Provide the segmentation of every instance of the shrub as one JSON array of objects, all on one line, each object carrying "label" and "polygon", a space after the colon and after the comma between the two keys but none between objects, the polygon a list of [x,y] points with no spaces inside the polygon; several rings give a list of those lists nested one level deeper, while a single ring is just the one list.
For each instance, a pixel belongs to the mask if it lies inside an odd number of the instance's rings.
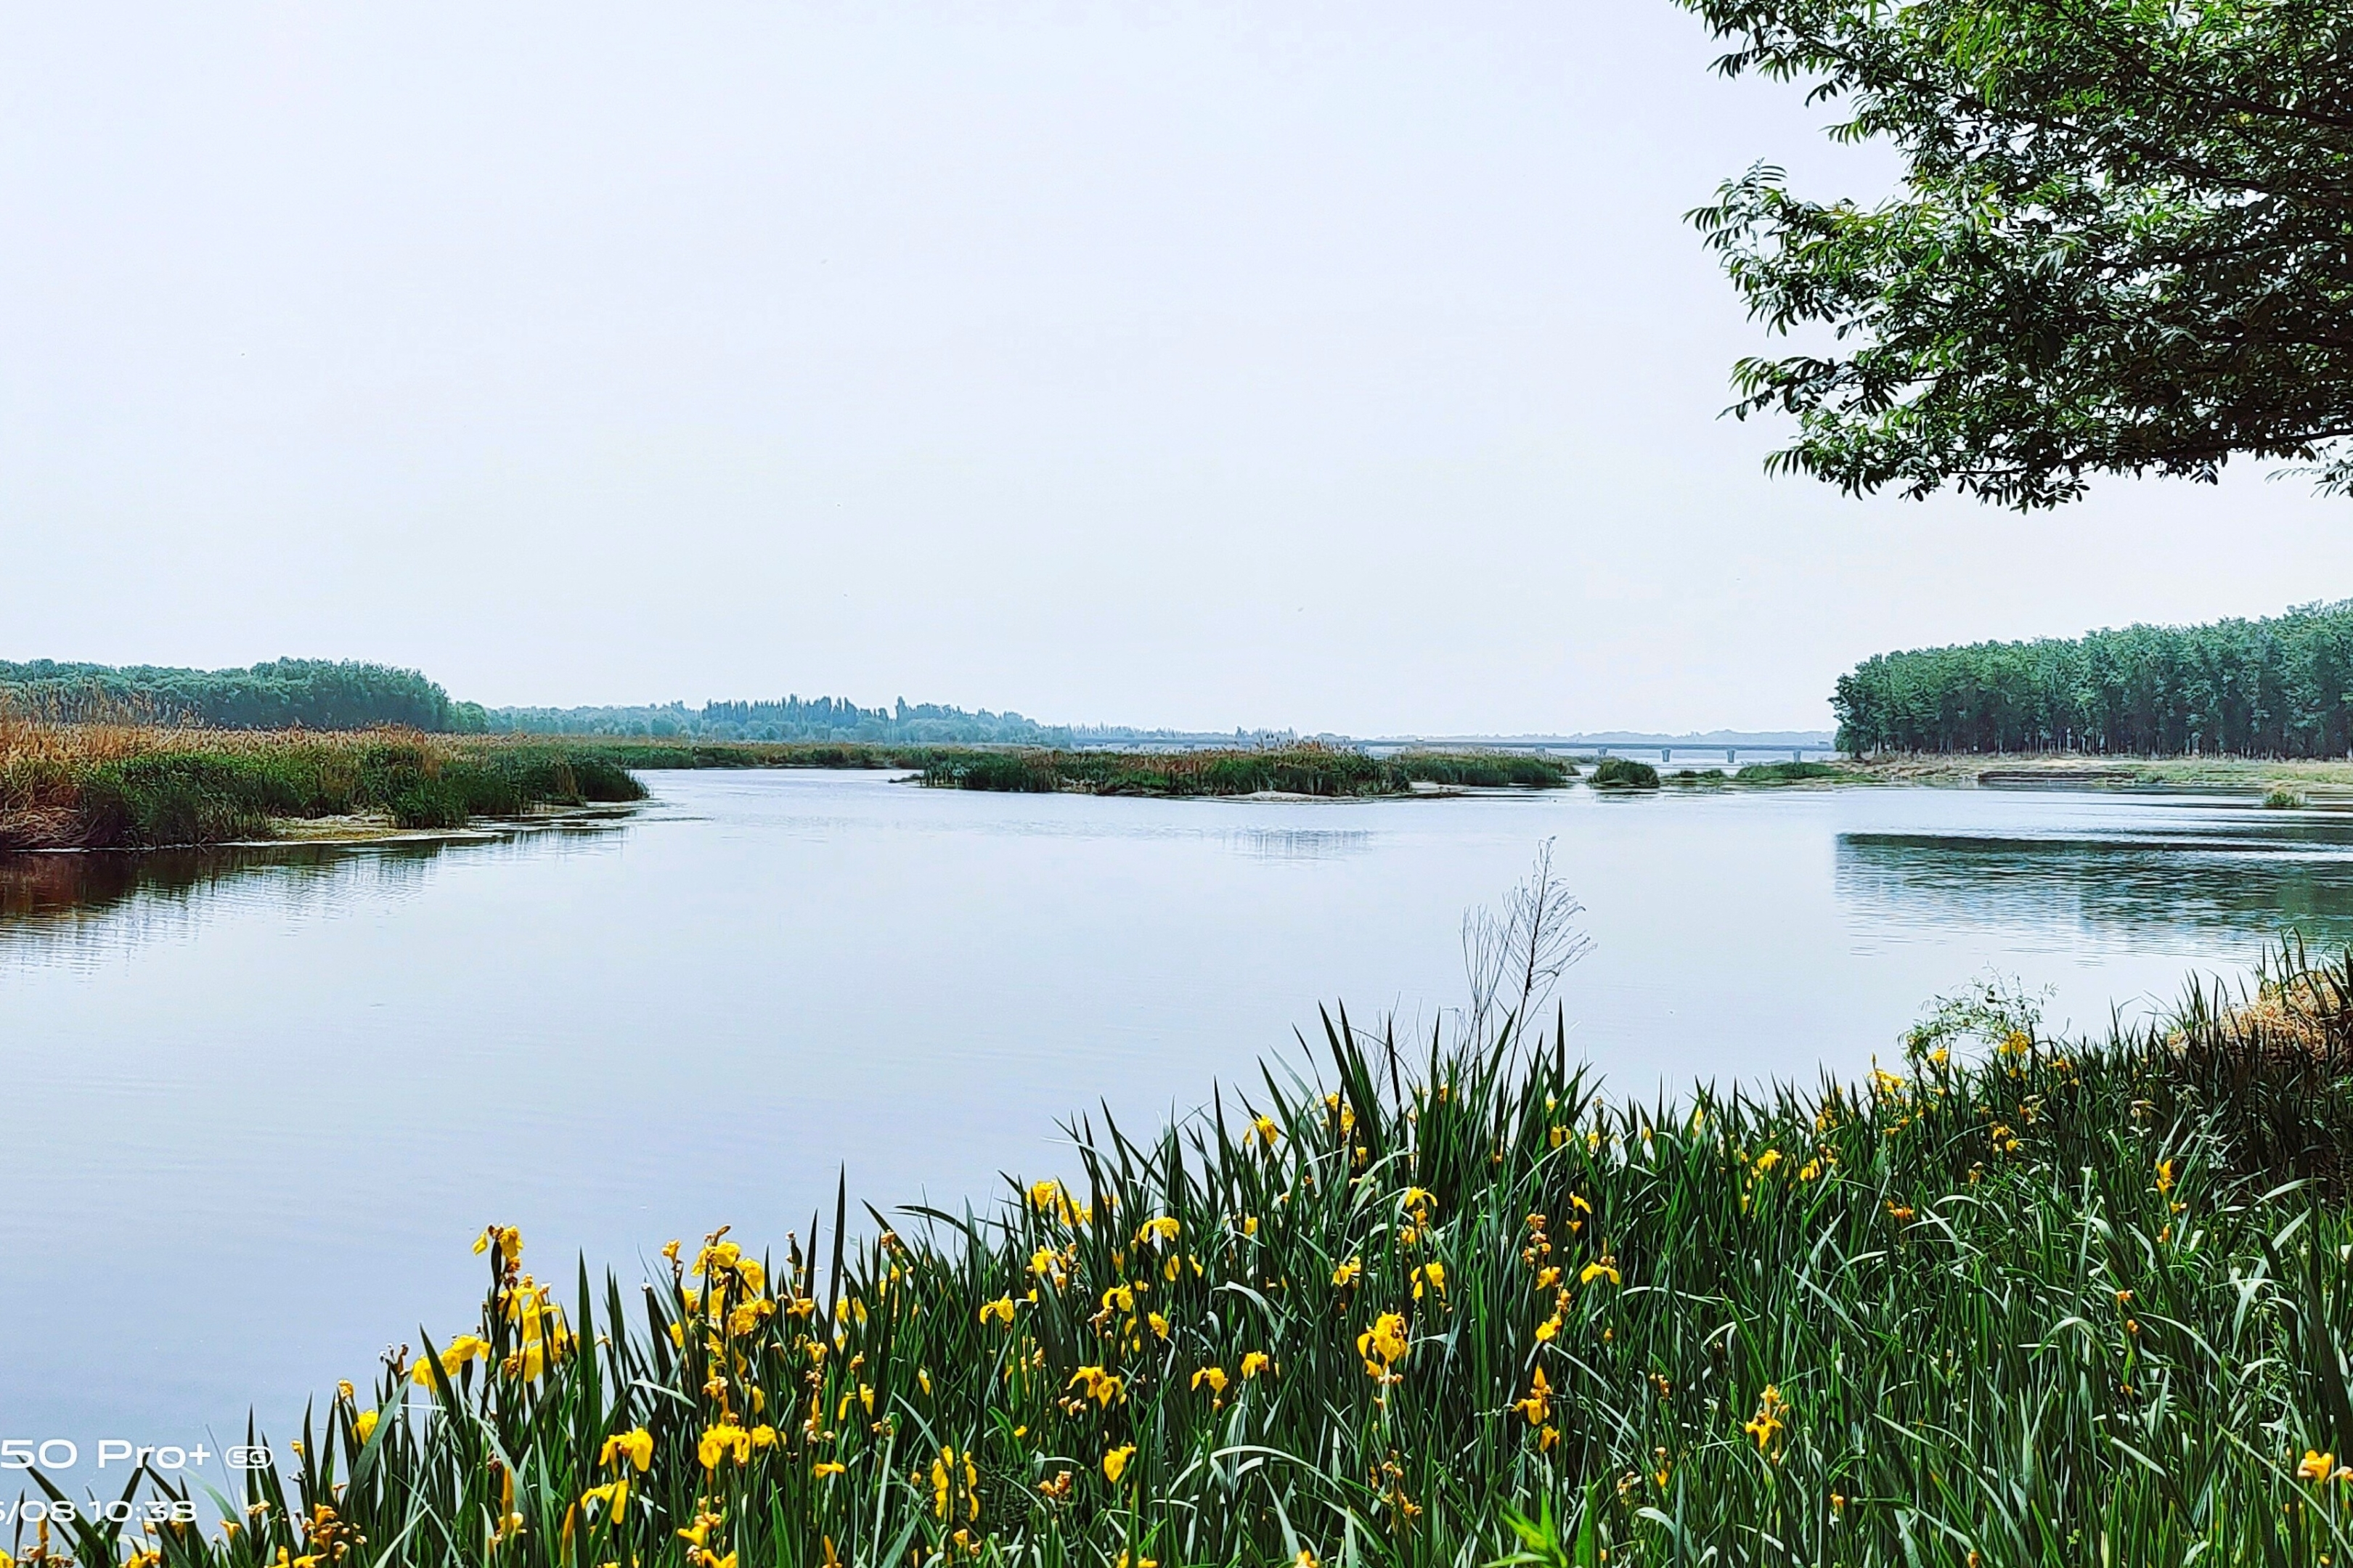
[{"label": "shrub", "polygon": [[1610,757],[1601,760],[1594,769],[1589,783],[1596,789],[1654,789],[1660,786],[1660,775],[1653,766],[1626,758]]},{"label": "shrub", "polygon": [[1750,784],[1767,785],[1782,784],[1811,780],[1835,779],[1844,776],[1841,769],[1827,763],[1809,760],[1745,765],[1735,774],[1736,782]]}]

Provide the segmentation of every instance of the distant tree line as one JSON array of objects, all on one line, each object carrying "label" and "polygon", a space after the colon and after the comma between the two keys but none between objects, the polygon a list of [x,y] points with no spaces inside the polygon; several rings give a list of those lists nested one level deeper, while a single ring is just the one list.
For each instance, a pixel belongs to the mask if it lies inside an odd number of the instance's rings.
[{"label": "distant tree line", "polygon": [[504,707],[487,710],[491,729],[528,733],[786,742],[854,742],[892,745],[974,744],[1058,748],[1127,745],[1187,749],[1206,745],[1250,748],[1294,745],[1299,738],[1292,731],[1244,730],[1216,733],[1110,725],[1049,725],[1012,711],[966,710],[955,706],[896,700],[891,707],[864,707],[845,698],[788,698],[745,701],[712,700],[697,709],[680,702],[647,706]]},{"label": "distant tree line", "polygon": [[969,711],[951,706],[907,703],[902,698],[891,708],[866,708],[841,698],[803,699],[794,696],[776,700],[709,702],[698,710],[681,703],[639,707],[502,708],[488,710],[491,728],[533,733],[663,737],[774,742],[855,742],[909,744],[976,743],[1057,746],[1071,744],[1073,731],[1066,727],[1042,725],[1016,712]]},{"label": "distant tree line", "polygon": [[2328,757],[2353,754],[2353,602],[2298,607],[2278,616],[2183,627],[2137,626],[2067,639],[1974,644],[1875,656],[1840,679],[1833,700],[1841,748],[1854,753],[2063,751],[2099,753]]},{"label": "distant tree line", "polygon": [[487,718],[479,704],[453,702],[444,689],[416,671],[352,661],[281,659],[244,668],[211,670],[160,667],[121,667],[43,660],[0,663],[0,709],[58,721],[105,721],[199,725],[223,728],[348,730],[394,724],[434,732],[483,731]]}]

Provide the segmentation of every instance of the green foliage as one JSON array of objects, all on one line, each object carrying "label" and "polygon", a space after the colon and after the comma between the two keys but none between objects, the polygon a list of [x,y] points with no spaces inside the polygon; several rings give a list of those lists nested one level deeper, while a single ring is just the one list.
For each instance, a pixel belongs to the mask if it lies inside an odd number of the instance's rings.
[{"label": "green foliage", "polygon": [[1661,780],[1657,769],[1649,764],[1620,757],[1609,757],[1600,761],[1594,768],[1589,782],[1595,789],[1651,789],[1659,787]]},{"label": "green foliage", "polygon": [[1067,727],[1045,726],[1014,712],[971,711],[943,704],[908,704],[902,698],[891,707],[864,707],[843,698],[804,699],[796,696],[774,701],[712,701],[696,710],[681,703],[638,707],[506,708],[489,710],[485,721],[494,729],[509,731],[638,738],[774,742],[846,742],[879,746],[918,746],[953,744],[1067,745],[1073,734]]},{"label": "green foliage", "polygon": [[1831,764],[1810,761],[1786,762],[1744,765],[1735,775],[1736,782],[1748,784],[1771,785],[1818,780],[1831,780],[1846,776],[1842,770]]},{"label": "green foliage", "polygon": [[1277,750],[1192,750],[1152,752],[1045,751],[941,752],[926,763],[923,783],[929,786],[1021,793],[1077,793],[1166,796],[1228,796],[1266,792],[1335,797],[1400,795],[1420,782],[1456,787],[1562,787],[1575,773],[1571,765],[1547,757],[1498,752],[1406,752],[1386,759],[1333,747],[1301,746]]},{"label": "green foliage", "polygon": [[1851,752],[2012,752],[2056,750],[2116,753],[2333,757],[2353,749],[2353,602],[2299,607],[2277,617],[2185,627],[2137,626],[2091,633],[2081,638],[1979,644],[1874,656],[1839,680],[1832,704],[1840,719],[1840,746]]},{"label": "green foliage", "polygon": [[2304,809],[2308,804],[2306,797],[2301,793],[2287,785],[2277,785],[2268,790],[2262,803],[2263,807],[2269,809]]},{"label": "green foliage", "polygon": [[1799,439],[1772,462],[1862,492],[1892,485],[1916,498],[1947,485],[2016,508],[2047,507],[2080,495],[2092,473],[2159,473],[2211,480],[2234,453],[2314,465],[2324,489],[2353,489],[2353,18],[2340,0],[1919,0],[1895,7],[1852,0],[1681,0],[1733,46],[1718,68],[1807,82],[1812,99],[1842,103],[1836,140],[1887,142],[1905,162],[1901,195],[1872,206],[1800,199],[1765,164],[1722,186],[1718,203],[1692,214],[1750,309],[1773,332],[1838,338],[1838,350],[1739,363],[1737,414],[1776,409],[1797,417]]},{"label": "green foliage", "polygon": [[1268,748],[1296,744],[1296,736],[1287,731],[1234,731],[1229,735],[1103,725],[1049,725],[1012,711],[966,710],[956,706],[897,700],[890,707],[866,707],[844,698],[803,699],[794,696],[774,701],[712,701],[694,709],[681,702],[631,707],[505,708],[489,710],[485,721],[493,731],[683,742],[805,745],[828,743],[900,751],[963,746],[1053,748],[1155,745]]},{"label": "green foliage", "polygon": [[248,758],[192,755],[162,755],[130,759],[99,767],[83,785],[83,827],[76,837],[93,847],[142,847],[228,842],[267,837],[271,806],[290,803],[297,794],[279,773]]},{"label": "green foliage", "polygon": [[[2288,953],[2251,996],[2197,995],[2172,1026],[2090,1043],[2042,1037],[2028,997],[1998,986],[1947,1004],[1909,1040],[1905,1060],[1858,1085],[1698,1092],[1683,1105],[1606,1104],[1551,1037],[1499,1028],[1420,1047],[1327,1018],[1315,1060],[1266,1068],[1257,1089],[1134,1141],[1105,1118],[1071,1127],[1071,1181],[1020,1184],[988,1212],[902,1209],[892,1231],[851,1237],[847,1199],[764,1262],[716,1233],[638,1293],[581,1274],[562,1300],[521,1271],[522,1238],[493,1231],[480,1341],[427,1331],[421,1374],[403,1356],[302,1424],[299,1464],[248,1476],[233,1532],[164,1531],[162,1568],[254,1568],[343,1545],[344,1566],[943,1563],[1328,1564],[1826,1563],[2308,1563],[2353,1549],[2353,1487],[2296,1474],[2306,1450],[2353,1453],[2353,1223],[2332,1152],[2353,1146],[2353,971]],[[116,1527],[95,1524],[64,1543],[89,1563],[123,1560]],[[644,1468],[611,1440],[643,1431]]]},{"label": "green foliage", "polygon": [[245,668],[211,671],[154,667],[114,667],[47,661],[0,664],[0,709],[58,721],[121,721],[237,729],[353,730],[389,724],[433,732],[481,728],[479,705],[451,703],[444,689],[417,672],[349,661],[282,659]]},{"label": "green foliage", "polygon": [[1525,753],[1493,752],[1406,752],[1391,759],[1394,768],[1410,782],[1422,782],[1465,787],[1513,787],[1543,788],[1561,787],[1578,775],[1573,763],[1547,756]]},{"label": "green foliage", "polygon": [[[375,738],[259,737],[237,752],[163,751],[79,765],[45,765],[37,784],[61,805],[45,820],[43,840],[2,847],[148,848],[207,845],[269,837],[272,818],[312,818],[382,811],[402,828],[456,828],[475,816],[513,816],[541,805],[624,802],[645,798],[646,789],[614,758],[551,745],[495,745],[452,752],[443,743]],[[0,818],[24,782],[0,773]]]},{"label": "green foliage", "polygon": [[464,826],[469,819],[466,793],[450,780],[420,778],[387,799],[385,809],[398,826],[407,829],[453,829]]}]

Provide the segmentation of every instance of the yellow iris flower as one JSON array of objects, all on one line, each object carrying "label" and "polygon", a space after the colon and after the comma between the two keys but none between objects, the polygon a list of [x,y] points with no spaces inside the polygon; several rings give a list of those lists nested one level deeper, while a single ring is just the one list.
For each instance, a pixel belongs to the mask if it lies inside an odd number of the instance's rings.
[{"label": "yellow iris flower", "polygon": [[[454,1379],[467,1363],[488,1356],[491,1347],[488,1342],[476,1335],[463,1334],[454,1339],[439,1354],[438,1361],[441,1371],[446,1378]],[[412,1374],[413,1381],[423,1387],[434,1386],[432,1358],[421,1358]]]},{"label": "yellow iris flower", "polygon": [[653,1440],[648,1429],[640,1427],[627,1433],[607,1436],[600,1452],[599,1464],[608,1466],[626,1463],[642,1474],[649,1468],[653,1450]]}]

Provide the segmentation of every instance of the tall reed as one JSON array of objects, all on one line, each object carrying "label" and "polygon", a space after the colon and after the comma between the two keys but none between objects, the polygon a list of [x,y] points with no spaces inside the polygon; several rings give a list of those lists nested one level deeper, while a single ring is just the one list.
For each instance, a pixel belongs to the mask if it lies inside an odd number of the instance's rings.
[{"label": "tall reed", "polygon": [[42,848],[142,848],[214,844],[269,837],[274,821],[375,813],[401,827],[455,827],[475,816],[515,814],[541,805],[642,799],[645,788],[600,748],[540,741],[435,736],[393,729],[349,732],[218,731],[127,725],[64,725],[0,717],[0,851]]},{"label": "tall reed", "polygon": [[1073,792],[1103,795],[1176,796],[1229,796],[1268,792],[1326,797],[1405,795],[1419,783],[1462,787],[1562,787],[1577,774],[1573,765],[1549,757],[1498,752],[1408,752],[1384,758],[1338,747],[1303,745],[1284,748],[1140,752],[1018,750],[941,753],[926,766],[923,782],[930,786],[1018,793]]}]

